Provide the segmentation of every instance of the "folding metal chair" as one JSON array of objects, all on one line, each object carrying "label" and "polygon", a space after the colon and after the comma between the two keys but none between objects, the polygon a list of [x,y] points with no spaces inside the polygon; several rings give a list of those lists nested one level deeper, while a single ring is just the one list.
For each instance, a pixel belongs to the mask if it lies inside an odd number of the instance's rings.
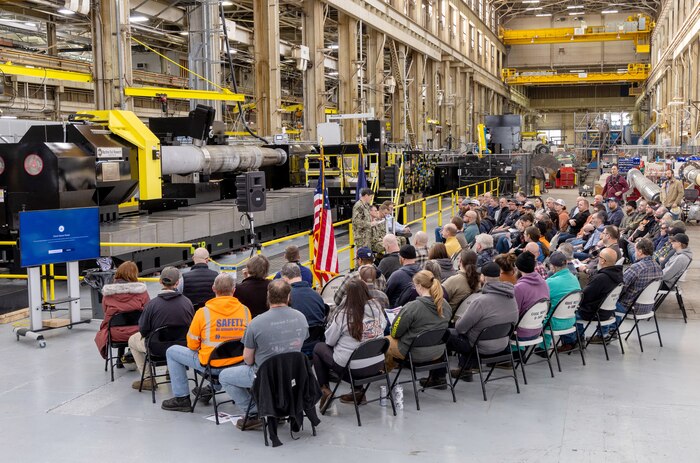
[{"label": "folding metal chair", "polygon": [[[627,334],[625,341],[636,329],[641,352],[643,351],[642,337],[647,335],[656,333],[659,339],[660,347],[663,347],[658,322],[656,315],[656,310],[657,306],[655,303],[658,291],[663,280],[658,280],[650,283],[637,297],[634,302],[626,312],[616,312],[620,315],[622,315],[622,319],[618,325],[618,335],[620,338],[623,334]],[[639,322],[643,320],[648,320],[653,319],[656,326],[656,330],[641,334],[639,328]],[[623,332],[619,329],[621,325],[627,318],[631,314],[634,320],[634,327],[628,331]],[[638,304],[647,305],[652,305],[652,309],[646,313],[639,314],[635,309]]]},{"label": "folding metal chair", "polygon": [[661,305],[669,294],[673,291],[675,291],[677,301],[685,323],[687,324],[687,315],[682,295],[682,292],[679,284],[685,281],[688,269],[693,260],[691,260],[686,268],[670,286],[666,289],[660,289],[657,294],[655,304],[654,311],[656,311]]},{"label": "folding metal chair", "polygon": [[[514,359],[509,341],[515,330],[515,324],[511,323],[503,323],[482,329],[475,342],[474,348],[460,369],[459,374],[452,384],[453,389],[461,378],[463,372],[471,363],[474,355],[476,357],[484,401],[487,401],[485,386],[486,382],[509,378],[514,378],[517,393],[520,393]],[[482,354],[478,344],[483,341],[497,340],[505,338],[508,342],[504,351],[496,354]],[[513,375],[502,376],[495,378],[490,378],[496,365],[505,362],[510,362]],[[483,366],[490,366],[490,370],[485,380],[483,376]]]},{"label": "folding metal chair", "polygon": [[[456,397],[454,391],[454,387],[449,377],[449,362],[446,345],[448,339],[450,334],[448,329],[437,329],[424,331],[418,334],[411,343],[405,359],[401,361],[398,371],[391,386],[392,392],[396,384],[411,382],[413,387],[417,410],[420,410],[417,382],[417,373],[424,372],[428,372],[439,369],[445,369],[446,379],[446,385],[450,388],[454,402],[456,402]],[[425,362],[416,362],[413,358],[413,350],[416,349],[437,346],[443,346],[443,352],[438,359]],[[399,383],[398,380],[405,366],[407,365],[411,372],[411,379]],[[434,388],[440,386],[421,387],[421,392],[427,389]]]},{"label": "folding metal chair", "polygon": [[193,412],[198,401],[204,396],[209,394],[202,392],[205,379],[210,383],[212,391],[211,396],[213,402],[216,424],[219,425],[218,412],[218,406],[227,403],[232,403],[233,399],[217,403],[216,396],[225,393],[224,389],[217,391],[217,387],[220,387],[219,378],[220,371],[224,369],[236,366],[238,363],[221,367],[215,367],[211,365],[214,361],[231,359],[233,358],[242,357],[244,348],[243,343],[239,340],[230,340],[221,343],[213,350],[206,365],[203,365],[205,369],[203,373],[195,371],[195,382],[198,375],[202,377],[198,384],[196,394],[190,411]]},{"label": "folding metal chair", "polygon": [[[582,298],[582,290],[575,290],[564,296],[559,302],[555,308],[552,315],[547,322],[547,328],[552,338],[553,346],[553,351],[557,361],[558,371],[561,372],[561,366],[557,348],[562,336],[568,334],[575,333],[577,340],[577,349],[580,353],[583,365],[585,366],[584,347],[575,323],[572,327],[562,330],[554,330],[552,324],[552,318],[565,319],[575,318],[577,309],[578,309]],[[554,342],[555,335],[560,337]]]},{"label": "folding metal chair", "polygon": [[166,384],[170,382],[168,379],[157,383],[156,378],[166,377],[167,373],[158,375],[156,369],[158,367],[167,366],[167,360],[165,354],[167,348],[173,345],[181,345],[186,346],[186,336],[190,326],[162,326],[151,332],[144,342],[146,349],[145,361],[141,376],[141,380],[138,392],[142,392],[146,368],[148,368],[153,386],[151,389],[153,403],[156,404],[155,393],[155,386],[159,384]]},{"label": "folding metal chair", "polygon": [[[585,325],[584,330],[584,335],[585,332],[593,321],[597,322],[597,332],[603,337],[602,327],[616,325],[616,319],[614,315],[616,308],[616,304],[622,292],[623,285],[622,283],[614,288],[602,302],[595,312],[595,320],[587,321],[585,320],[577,320],[577,324]],[[609,355],[606,343],[603,341],[603,346],[607,360],[609,361]],[[601,319],[600,314],[602,312],[609,312],[609,318]],[[618,338],[622,354],[624,354],[624,347],[622,343],[622,339],[618,335]],[[584,348],[587,348],[590,343],[590,338],[585,344]]]},{"label": "folding metal chair", "polygon": [[112,328],[121,327],[135,327],[138,329],[139,320],[142,313],[142,310],[133,310],[135,311],[121,312],[116,314],[110,318],[107,328],[107,358],[105,362],[105,371],[110,371],[111,381],[114,382],[114,359],[118,357],[114,357],[113,349],[126,349],[128,346],[128,341],[118,342],[112,340]]},{"label": "folding metal chair", "polygon": [[[362,386],[362,393],[365,394],[369,386],[372,382],[386,381],[388,399],[391,403],[394,416],[396,416],[396,409],[391,391],[391,387],[388,374],[385,367],[385,354],[389,347],[389,340],[383,337],[369,340],[362,343],[354,350],[347,364],[342,378],[336,384],[325,406],[320,410],[322,415],[327,411],[335,397],[336,392],[343,380],[350,383],[358,425],[361,426],[361,422],[357,398],[354,392],[357,386]],[[364,369],[370,367],[375,367],[375,373],[356,378],[352,371],[357,372],[360,368]],[[381,397],[367,402],[369,403],[381,400]],[[363,365],[361,368],[357,366],[360,361]],[[369,362],[375,362],[368,365]]]},{"label": "folding metal chair", "polygon": [[[522,370],[524,383],[527,384],[525,369],[524,365],[527,360],[538,344],[542,343],[544,346],[544,339],[541,333],[538,337],[530,340],[518,340],[518,329],[533,329],[543,330],[547,315],[549,311],[549,299],[545,298],[538,301],[523,315],[518,324],[509,345],[517,347],[519,365]],[[549,354],[546,354],[545,358],[550,370],[551,377],[554,377],[554,375]],[[530,350],[529,355],[524,356],[521,347],[525,347],[526,355],[529,348]],[[545,354],[547,349],[545,345]]]}]

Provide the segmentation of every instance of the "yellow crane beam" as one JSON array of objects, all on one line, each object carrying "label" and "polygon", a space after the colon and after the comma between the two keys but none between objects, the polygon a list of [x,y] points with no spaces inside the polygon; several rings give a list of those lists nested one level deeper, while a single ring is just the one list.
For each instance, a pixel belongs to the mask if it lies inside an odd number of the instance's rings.
[{"label": "yellow crane beam", "polygon": [[587,84],[621,83],[628,82],[642,82],[646,80],[652,67],[648,64],[629,64],[625,72],[620,72],[564,73],[558,73],[550,70],[542,71],[533,70],[521,71],[512,68],[502,69],[502,78],[505,83],[511,85],[523,85],[527,86],[542,85],[564,85]]},{"label": "yellow crane beam", "polygon": [[618,41],[634,41],[637,53],[650,53],[650,37],[655,24],[651,19],[645,16],[643,22],[640,17],[632,16],[625,21],[632,26],[619,25],[615,30],[611,30],[605,26],[598,26],[537,29],[516,30],[500,28],[499,36],[505,45],[555,44],[556,43]]},{"label": "yellow crane beam", "polygon": [[3,74],[38,78],[43,79],[49,79],[65,81],[79,82],[88,83],[92,82],[92,74],[86,73],[45,68],[43,67],[31,67],[16,65],[9,62],[0,65],[0,70]]},{"label": "yellow crane beam", "polygon": [[221,91],[211,91],[183,89],[160,87],[124,87],[124,94],[128,96],[141,97],[154,97],[165,96],[172,99],[195,100],[211,100],[235,102],[241,102],[245,99],[244,95],[231,92],[227,90]]}]

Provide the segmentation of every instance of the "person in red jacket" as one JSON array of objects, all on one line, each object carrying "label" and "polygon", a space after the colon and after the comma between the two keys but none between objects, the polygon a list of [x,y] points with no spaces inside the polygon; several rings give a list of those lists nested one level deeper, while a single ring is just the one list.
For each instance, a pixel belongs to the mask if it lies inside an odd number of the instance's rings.
[{"label": "person in red jacket", "polygon": [[624,176],[619,174],[618,165],[613,165],[611,169],[611,174],[606,180],[605,186],[602,194],[605,199],[614,198],[621,200],[622,196],[630,189],[629,185]]},{"label": "person in red jacket", "polygon": [[[138,310],[143,311],[145,304],[150,300],[146,285],[137,281],[138,277],[138,269],[135,263],[127,260],[118,267],[112,284],[105,285],[102,290],[103,298],[104,318],[96,335],[95,342],[102,357],[107,359],[107,329],[109,322],[113,316],[119,313]],[[112,327],[112,340],[116,342],[127,342],[131,336],[139,330],[138,326]],[[124,353],[120,348],[119,357]],[[118,369],[122,363],[118,362]]]}]

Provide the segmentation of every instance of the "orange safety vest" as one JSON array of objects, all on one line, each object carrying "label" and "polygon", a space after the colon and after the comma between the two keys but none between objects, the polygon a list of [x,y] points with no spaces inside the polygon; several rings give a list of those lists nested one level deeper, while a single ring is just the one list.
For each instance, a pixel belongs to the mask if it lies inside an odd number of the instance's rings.
[{"label": "orange safety vest", "polygon": [[[251,318],[249,309],[236,298],[231,296],[224,296],[214,298],[206,302],[205,306],[197,310],[191,323],[187,337],[187,347],[199,352],[199,360],[202,365],[206,365],[213,350],[220,344],[225,341],[242,339],[246,328]],[[243,356],[225,360],[216,360],[212,362],[212,367],[219,367],[231,365],[242,362]]]}]

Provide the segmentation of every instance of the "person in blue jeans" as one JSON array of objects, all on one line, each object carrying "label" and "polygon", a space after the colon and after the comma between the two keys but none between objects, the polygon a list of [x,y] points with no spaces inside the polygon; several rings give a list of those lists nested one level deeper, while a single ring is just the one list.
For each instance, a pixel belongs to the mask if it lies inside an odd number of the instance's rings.
[{"label": "person in blue jeans", "polygon": [[252,387],[257,369],[269,358],[275,355],[290,352],[300,352],[304,341],[308,335],[308,324],[305,315],[289,306],[291,290],[291,286],[284,280],[273,280],[268,286],[267,298],[270,309],[254,318],[247,326],[243,340],[244,349],[243,356],[244,364],[224,369],[219,375],[219,381],[224,389],[233,400],[240,411],[249,414],[238,420],[236,426],[242,430],[256,429],[262,426],[262,421],[257,416],[257,408],[249,391]]},{"label": "person in blue jeans", "polygon": [[[621,295],[616,307],[616,323],[608,327],[603,327],[603,336],[597,335],[591,339],[591,343],[598,344],[605,342],[609,342],[616,334],[624,313],[631,308],[635,300],[652,281],[656,281],[662,278],[662,270],[658,264],[653,260],[653,245],[651,240],[647,238],[642,238],[637,241],[635,246],[637,261],[624,271],[623,276],[623,287]],[[653,304],[635,304],[634,310],[638,314],[644,314],[653,310]],[[612,334],[608,334],[611,330]]]}]

